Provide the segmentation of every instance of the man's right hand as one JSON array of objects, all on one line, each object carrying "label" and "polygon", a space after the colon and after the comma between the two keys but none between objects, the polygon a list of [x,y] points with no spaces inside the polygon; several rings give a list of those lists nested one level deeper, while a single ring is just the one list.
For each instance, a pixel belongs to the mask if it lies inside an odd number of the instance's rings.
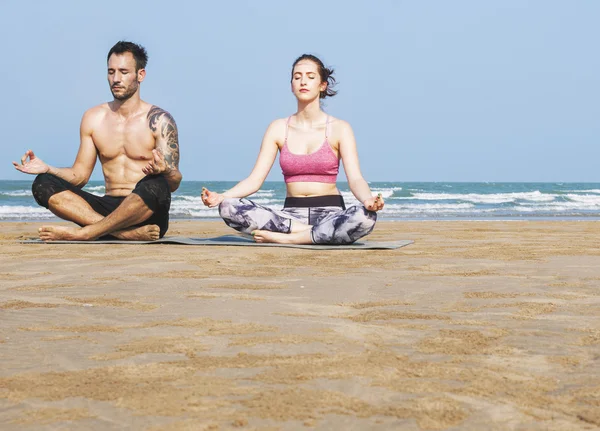
[{"label": "man's right hand", "polygon": [[13,161],[12,163],[18,171],[29,174],[41,174],[49,172],[49,166],[44,162],[40,159],[35,156],[32,150],[28,150],[21,159],[21,165]]},{"label": "man's right hand", "polygon": [[212,208],[218,206],[225,198],[223,195],[215,192],[212,192],[207,189],[203,187],[201,195],[202,200],[205,206]]}]

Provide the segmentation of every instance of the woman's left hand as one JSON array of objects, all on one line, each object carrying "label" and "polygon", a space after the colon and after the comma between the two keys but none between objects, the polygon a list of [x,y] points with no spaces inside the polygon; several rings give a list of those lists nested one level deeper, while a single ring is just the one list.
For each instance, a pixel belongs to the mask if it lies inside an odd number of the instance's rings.
[{"label": "woman's left hand", "polygon": [[384,208],[384,201],[380,193],[376,197],[374,197],[367,199],[363,202],[363,204],[367,210],[374,211],[378,211]]}]

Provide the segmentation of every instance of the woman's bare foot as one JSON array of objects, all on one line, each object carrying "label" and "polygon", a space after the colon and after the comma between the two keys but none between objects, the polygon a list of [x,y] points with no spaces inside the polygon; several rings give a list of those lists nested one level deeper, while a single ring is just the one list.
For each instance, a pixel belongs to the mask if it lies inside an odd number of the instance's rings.
[{"label": "woman's bare foot", "polygon": [[125,240],[142,241],[151,241],[158,240],[160,233],[160,229],[158,225],[147,225],[136,228],[117,231],[110,234],[119,239]]},{"label": "woman's bare foot", "polygon": [[312,238],[311,240],[310,230],[304,230],[299,232],[286,234],[284,233],[272,232],[264,230],[256,230],[252,232],[254,239],[257,243],[270,243],[293,244],[312,244]]},{"label": "woman's bare foot", "polygon": [[56,226],[44,226],[39,229],[38,233],[41,240],[44,241],[69,240],[70,241],[84,240],[81,233],[81,228],[70,227]]},{"label": "woman's bare foot", "polygon": [[305,224],[297,221],[296,220],[292,220],[290,227],[290,233],[296,233],[308,230],[312,229],[312,225]]}]

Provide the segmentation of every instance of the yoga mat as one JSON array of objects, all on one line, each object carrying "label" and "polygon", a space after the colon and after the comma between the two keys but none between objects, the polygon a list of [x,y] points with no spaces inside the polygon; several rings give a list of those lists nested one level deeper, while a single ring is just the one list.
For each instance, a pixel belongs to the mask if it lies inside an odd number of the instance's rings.
[{"label": "yoga mat", "polygon": [[318,250],[378,249],[395,249],[406,246],[414,242],[410,240],[384,241],[377,242],[373,241],[358,242],[348,245],[323,245],[311,244],[307,245],[291,244],[257,243],[251,239],[233,235],[227,235],[211,238],[194,238],[178,236],[167,237],[154,241],[136,241],[114,240],[76,241],[56,241],[44,242],[38,239],[25,240],[21,243],[34,244],[119,244],[123,245],[146,244],[172,244],[198,246],[209,246],[213,245],[226,246],[282,247]]}]

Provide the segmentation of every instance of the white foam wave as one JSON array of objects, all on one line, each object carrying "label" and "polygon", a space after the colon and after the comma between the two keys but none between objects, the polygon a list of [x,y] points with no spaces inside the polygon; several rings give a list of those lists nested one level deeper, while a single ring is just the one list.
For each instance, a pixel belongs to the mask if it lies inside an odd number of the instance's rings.
[{"label": "white foam wave", "polygon": [[600,189],[582,189],[580,190],[567,190],[564,192],[573,193],[593,193],[600,194]]},{"label": "white foam wave", "polygon": [[[197,195],[193,195],[174,194],[172,197],[172,201],[183,200],[191,202],[197,202],[202,204],[202,200],[199,194]],[[248,198],[254,200],[252,201],[257,201],[257,198],[272,198],[276,195],[274,190],[267,190],[263,191],[261,190],[250,196]]]},{"label": "white foam wave", "polygon": [[472,193],[468,194],[427,193],[415,193],[410,197],[404,197],[399,199],[437,200],[457,200],[475,203],[492,204],[496,204],[516,202],[517,200],[521,200],[539,202],[546,202],[553,201],[557,195],[551,194],[544,194],[539,191],[535,191],[531,192],[502,193],[494,194],[476,194]]},{"label": "white foam wave", "polygon": [[0,206],[0,220],[15,219],[28,219],[32,220],[37,219],[46,219],[56,217],[50,211],[42,207],[20,206]]},{"label": "white foam wave", "polygon": [[184,211],[178,210],[170,210],[170,216],[174,218],[220,218],[217,208],[207,208],[203,209],[192,210],[192,209]]},{"label": "white foam wave", "polygon": [[83,188],[83,190],[92,194],[96,196],[104,196],[105,194],[105,186],[87,186]]},{"label": "white foam wave", "polygon": [[433,208],[420,208],[390,209],[385,208],[380,214],[380,217],[385,218],[395,217],[399,216],[406,217],[422,216],[439,217],[464,216],[473,216],[488,215],[497,211],[494,209],[479,209],[471,208],[447,210],[441,210]]},{"label": "white foam wave", "polygon": [[514,207],[514,210],[520,212],[538,212],[542,213],[545,212],[586,211],[600,211],[600,202],[572,202],[567,201],[563,202],[554,202],[546,204],[532,206],[530,205],[518,205]]},{"label": "white foam wave", "polygon": [[371,188],[372,191],[385,190],[399,191],[403,190],[403,187],[395,186],[397,187],[393,187],[379,188],[375,187]]},{"label": "white foam wave", "polygon": [[[189,210],[193,210],[207,208],[201,201],[197,202],[191,201],[171,201],[171,209]],[[277,202],[267,199],[253,199],[252,201],[261,205],[272,207],[279,207],[283,205],[283,201]]]},{"label": "white foam wave", "polygon": [[200,198],[193,198],[199,201],[181,200],[183,201],[172,201],[170,212],[170,216],[176,218],[219,218],[218,209],[216,208],[205,207]]},{"label": "white foam wave", "polygon": [[252,195],[249,196],[249,198],[256,197],[273,197],[275,193],[275,191],[273,190],[260,190],[258,191]]},{"label": "white foam wave", "polygon": [[380,193],[384,199],[393,196],[394,192],[403,190],[403,188],[401,187],[395,187],[381,188],[373,187],[375,188],[371,188],[371,190],[374,196],[375,196]]},{"label": "white foam wave", "polygon": [[476,206],[470,203],[447,204],[443,203],[427,204],[420,204],[416,203],[414,204],[386,204],[384,208],[386,210],[434,210],[438,211],[440,210],[451,211],[455,210],[472,209]]},{"label": "white foam wave", "polygon": [[340,191],[346,205],[347,206],[359,204],[359,202],[355,197],[352,192],[348,191]]},{"label": "white foam wave", "polygon": [[564,196],[566,197],[573,202],[577,202],[592,205],[600,205],[600,195],[584,195],[572,194],[568,194]]},{"label": "white foam wave", "polygon": [[0,192],[0,196],[20,197],[28,196],[32,196],[32,195],[31,191],[25,190],[19,190],[15,191],[5,192]]},{"label": "white foam wave", "polygon": [[203,205],[202,200],[200,196],[195,196],[177,195],[173,195],[172,198],[172,202],[181,201],[194,202]]},{"label": "white foam wave", "polygon": [[[374,197],[380,193],[384,199],[389,198],[393,195],[395,191],[399,191],[403,190],[402,187],[394,187],[390,188],[372,188],[371,191]],[[340,192],[346,202],[358,202],[351,191],[345,190],[341,190]]]},{"label": "white foam wave", "polygon": [[252,202],[263,205],[268,206],[272,206],[283,205],[283,201],[278,201],[273,199],[263,198],[265,199],[259,198],[249,198],[253,201]]},{"label": "white foam wave", "polygon": [[[344,190],[340,191],[340,192],[344,200],[347,205],[349,204],[353,205],[359,202],[358,201],[355,197],[354,194],[350,191],[342,191]],[[373,197],[377,196],[377,193],[373,193]],[[385,196],[382,192],[382,196],[385,198],[389,196]],[[374,192],[374,190],[371,191]],[[390,195],[391,197],[391,192]]]},{"label": "white foam wave", "polygon": [[[193,213],[204,214],[203,211],[214,210],[207,207],[205,207],[200,198],[184,196],[178,196],[177,199],[173,199],[171,205],[171,214],[187,214],[189,215]],[[253,199],[253,202],[266,206],[279,207],[283,206],[283,201],[275,201],[271,199]]]}]

